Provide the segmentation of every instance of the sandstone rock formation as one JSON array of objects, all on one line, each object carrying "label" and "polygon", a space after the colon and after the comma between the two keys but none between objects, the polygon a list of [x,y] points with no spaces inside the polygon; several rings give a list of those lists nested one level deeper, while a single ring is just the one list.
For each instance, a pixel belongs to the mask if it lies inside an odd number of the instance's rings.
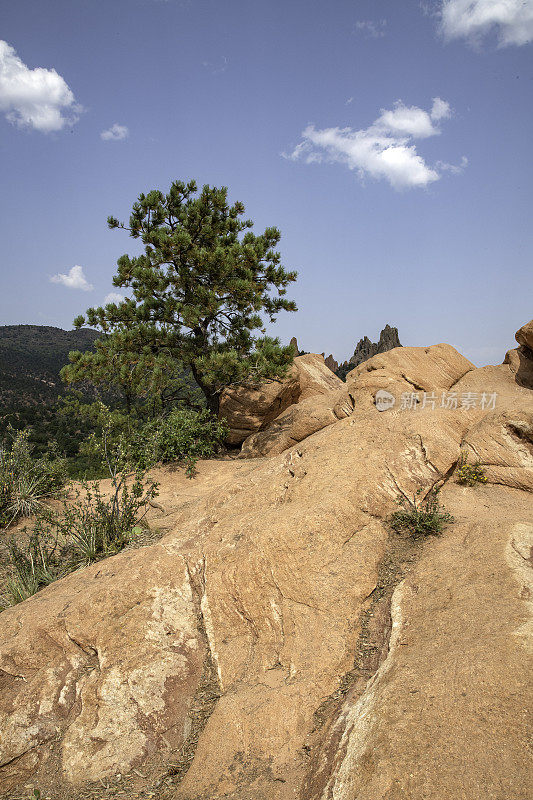
[{"label": "sandstone rock formation", "polygon": [[[533,546],[533,392],[517,380],[514,355],[501,366],[477,369],[446,344],[427,348],[404,348],[381,354],[357,368],[346,383],[292,405],[319,416],[349,397],[354,409],[282,452],[266,458],[202,462],[194,482],[171,470],[160,471],[162,511],[154,509],[150,523],[166,532],[157,544],[125,552],[68,576],[0,615],[0,785],[4,798],[24,797],[28,785],[38,785],[44,798],[112,797],[119,789],[131,800],[295,800],[530,800],[529,750],[533,625],[531,553]],[[442,484],[442,501],[456,519],[440,536],[416,541],[389,533],[385,521],[399,496],[424,492]],[[469,488],[454,483],[453,470],[464,452],[485,467],[488,484]],[[421,402],[379,413],[373,401],[378,389],[421,396]],[[458,408],[423,402],[422,396],[439,392],[459,397]],[[482,394],[496,395],[495,404],[481,404]]]},{"label": "sandstone rock formation", "polygon": [[312,396],[325,393],[343,384],[325,365],[322,357],[314,354],[308,354],[295,358],[286,378],[279,380],[266,381],[254,387],[246,386],[235,386],[224,389],[220,401],[220,417],[226,419],[230,428],[228,443],[234,445],[241,444],[248,435],[264,428],[290,405]]},{"label": "sandstone rock formation", "polygon": [[293,350],[295,356],[298,356],[300,351],[299,350],[297,339],[296,337],[292,337],[289,343]]},{"label": "sandstone rock formation", "polygon": [[381,332],[378,343],[374,343],[366,336],[358,342],[351,358],[347,361],[343,363],[334,370],[342,379],[345,379],[348,372],[360,364],[378,354],[383,353],[395,348],[402,346],[400,342],[397,328],[389,326],[387,323],[385,327]]},{"label": "sandstone rock formation", "polygon": [[523,326],[516,332],[515,337],[518,343],[522,346],[528,348],[531,353],[533,353],[533,320]]},{"label": "sandstone rock formation", "polygon": [[331,354],[324,358],[324,360],[326,365],[332,372],[336,373],[339,367],[338,363],[334,358],[332,354]]},{"label": "sandstone rock formation", "polygon": [[407,348],[395,349],[366,361],[348,374],[346,384],[339,383],[340,387],[317,398],[292,404],[261,430],[252,434],[244,441],[241,456],[247,458],[279,453],[299,442],[321,429],[353,413],[358,414],[363,410],[370,409],[375,410],[375,394],[380,388],[396,396],[399,405],[403,393],[425,392],[435,397],[434,403],[441,403],[442,392],[448,390],[475,366],[449,345],[442,344],[424,348]]}]

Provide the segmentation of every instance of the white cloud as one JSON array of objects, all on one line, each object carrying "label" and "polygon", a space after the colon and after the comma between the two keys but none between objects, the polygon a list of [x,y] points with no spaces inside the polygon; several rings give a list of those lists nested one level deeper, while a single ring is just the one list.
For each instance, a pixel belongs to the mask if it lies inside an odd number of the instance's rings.
[{"label": "white cloud", "polygon": [[101,132],[100,136],[102,140],[107,141],[120,141],[126,139],[129,135],[129,129],[125,126],[115,123],[110,128],[106,130]]},{"label": "white cloud", "polygon": [[124,296],[120,294],[115,292],[111,292],[105,296],[103,302],[103,306],[108,304],[113,303],[118,305],[125,300]]},{"label": "white cloud", "polygon": [[417,152],[412,140],[440,134],[440,130],[434,123],[451,116],[452,111],[448,103],[437,96],[433,101],[432,110],[428,112],[415,106],[407,107],[399,100],[391,111],[382,109],[379,118],[366,129],[357,130],[335,127],[318,130],[311,124],[302,133],[303,139],[290,154],[281,154],[292,160],[302,159],[307,163],[328,161],[345,164],[349,169],[356,170],[361,178],[369,176],[375,179],[385,179],[396,189],[424,187],[440,178],[443,167],[430,167]]},{"label": "white cloud", "polygon": [[214,61],[203,61],[202,66],[210,71],[214,75],[220,74],[226,71],[228,67],[229,63],[229,59],[225,56],[221,56]]},{"label": "white cloud", "polygon": [[68,288],[75,289],[79,289],[85,291],[92,291],[94,287],[87,281],[83,272],[83,267],[76,265],[71,268],[67,274],[58,273],[50,278],[51,282],[64,285]]},{"label": "white cloud", "polygon": [[382,110],[380,116],[372,126],[398,136],[410,136],[414,138],[426,138],[440,133],[439,129],[433,125],[433,121],[437,122],[441,119],[450,116],[451,112],[449,104],[437,97],[433,101],[432,109],[430,113],[416,106],[405,106],[401,101],[397,101],[392,110]]},{"label": "white cloud", "polygon": [[357,32],[363,33],[370,38],[381,38],[385,36],[385,28],[387,24],[387,19],[381,19],[377,21],[369,20],[361,20],[357,21],[355,27]]},{"label": "white cloud", "polygon": [[460,164],[456,165],[441,161],[436,161],[436,168],[441,172],[448,171],[455,175],[462,174],[468,165],[468,160],[464,155],[461,159]]},{"label": "white cloud", "polygon": [[60,130],[67,124],[74,124],[78,120],[82,107],[76,103],[74,95],[63,78],[53,69],[38,68],[32,69],[28,68],[17,55],[13,47],[0,39],[0,111],[4,113],[8,121],[20,127],[28,127],[45,133]]},{"label": "white cloud", "polygon": [[437,98],[433,98],[433,102],[432,109],[430,113],[431,119],[434,121],[439,121],[450,117],[452,113],[451,107],[448,102],[443,100],[439,97],[435,97]]},{"label": "white cloud", "polygon": [[516,45],[523,45],[533,41],[533,0],[442,0],[441,7],[441,30],[446,39],[466,38],[474,42],[479,41],[482,37],[495,30],[498,37],[499,46]]}]

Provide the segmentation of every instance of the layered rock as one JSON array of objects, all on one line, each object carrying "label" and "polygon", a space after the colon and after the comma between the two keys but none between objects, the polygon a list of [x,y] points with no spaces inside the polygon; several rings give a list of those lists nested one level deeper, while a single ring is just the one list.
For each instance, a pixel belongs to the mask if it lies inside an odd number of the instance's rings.
[{"label": "layered rock", "polygon": [[[353,396],[353,411],[281,453],[263,459],[200,463],[195,483],[170,470],[162,472],[161,511],[154,509],[151,524],[169,530],[159,543],[115,556],[57,582],[0,617],[0,732],[0,784],[5,797],[17,797],[29,782],[54,796],[80,798],[90,781],[119,784],[132,800],[144,795],[167,800],[433,800],[490,797],[494,800],[530,800],[530,773],[527,759],[532,641],[532,583],[533,391],[518,383],[511,363],[478,370],[446,344],[426,348],[404,348],[376,356],[344,385],[295,405],[334,408],[343,391]],[[415,542],[388,533],[385,521],[400,497],[424,493],[443,483],[442,501],[457,520],[439,537]],[[442,389],[466,394],[496,393],[496,407],[421,405],[378,413],[373,400],[381,387],[412,393]],[[472,489],[453,483],[453,469],[464,451],[484,465],[489,483]]]},{"label": "layered rock", "polygon": [[313,354],[296,357],[284,379],[261,382],[255,386],[243,385],[229,387],[221,394],[219,416],[227,421],[230,429],[228,443],[232,445],[241,444],[247,436],[256,431],[264,429],[290,405],[313,396],[323,394],[342,385],[340,380],[325,366],[323,358]]},{"label": "layered rock", "polygon": [[419,394],[419,400],[423,403],[422,392],[434,396],[437,403],[441,402],[442,392],[448,390],[475,366],[449,345],[442,344],[424,348],[400,348],[374,357],[348,373],[346,385],[341,383],[339,388],[320,397],[291,405],[261,430],[249,436],[243,443],[241,457],[247,458],[279,453],[329,425],[353,413],[358,414],[365,410],[375,410],[375,398],[377,390],[383,390],[393,395],[400,407],[402,394]]}]

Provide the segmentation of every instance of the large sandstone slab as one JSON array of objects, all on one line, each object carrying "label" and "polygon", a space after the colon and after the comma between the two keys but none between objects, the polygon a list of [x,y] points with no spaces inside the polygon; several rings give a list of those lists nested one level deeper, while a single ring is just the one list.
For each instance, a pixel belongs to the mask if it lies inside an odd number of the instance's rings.
[{"label": "large sandstone slab", "polygon": [[444,491],[444,501],[457,520],[442,537],[427,544],[417,565],[395,591],[392,602],[392,631],[387,657],[362,693],[348,695],[312,757],[306,784],[305,800],[443,800],[473,800],[479,798],[527,800],[531,797],[532,761],[529,742],[532,730],[530,714],[533,693],[530,677],[533,666],[533,608],[530,601],[533,585],[530,557],[533,540],[533,521],[531,495],[501,487],[477,487],[476,491],[451,485]]},{"label": "large sandstone slab", "polygon": [[[526,678],[531,634],[530,571],[533,469],[533,392],[518,384],[510,364],[475,371],[441,346],[430,354],[413,353],[408,368],[393,359],[389,386],[460,387],[466,392],[498,391],[497,407],[376,411],[372,393],[388,378],[384,368],[361,372],[362,386],[345,388],[361,399],[349,416],[332,422],[281,453],[267,458],[199,464],[198,484],[168,470],[161,471],[161,509],[153,509],[152,523],[171,527],[158,544],[123,553],[67,577],[0,616],[0,726],[2,754],[0,784],[5,797],[13,798],[30,780],[55,796],[78,800],[86,782],[122,779],[149,790],[172,764],[177,774],[164,799],[181,800],[415,800],[526,799],[525,708],[530,692]],[[410,497],[445,480],[444,501],[458,520],[441,537],[423,542],[405,565],[406,578],[389,597],[401,575],[394,555],[399,540],[389,537],[383,523],[401,494]],[[489,482],[485,487],[452,487],[454,467],[464,449],[484,464]],[[337,393],[314,398],[317,407]]]},{"label": "large sandstone slab", "polygon": [[[361,610],[375,586],[378,566],[387,542],[379,519],[393,508],[398,484],[411,494],[418,485],[428,486],[457,459],[467,419],[449,414],[437,430],[431,420],[420,421],[416,431],[382,415],[381,426],[356,428],[348,418],[308,439],[298,451],[242,465],[237,482],[230,480],[187,507],[188,519],[154,546],[124,553],[58,581],[28,601],[1,614],[0,651],[6,686],[3,692],[2,785],[8,787],[37,775],[41,781],[70,786],[138,768],[149,771],[164,753],[176,758],[188,734],[191,710],[209,651],[221,697],[198,742],[197,756],[182,785],[189,796],[218,797],[232,775],[235,797],[250,797],[249,767],[261,773],[256,797],[292,796],[306,762],[300,753],[317,707],[337,688],[340,677],[350,666]],[[235,766],[238,752],[246,754],[242,766]],[[285,782],[282,796],[278,793],[280,775]],[[203,619],[204,638],[196,615]]]},{"label": "large sandstone slab", "polygon": [[170,553],[162,544],[127,552],[67,576],[21,604],[1,613],[0,675],[3,683],[0,698],[0,787],[5,790],[40,773],[46,776],[48,785],[65,782],[68,786],[107,778],[133,769],[158,753],[183,745],[186,719],[205,663],[205,643],[198,626],[199,598],[194,595],[183,556]]}]

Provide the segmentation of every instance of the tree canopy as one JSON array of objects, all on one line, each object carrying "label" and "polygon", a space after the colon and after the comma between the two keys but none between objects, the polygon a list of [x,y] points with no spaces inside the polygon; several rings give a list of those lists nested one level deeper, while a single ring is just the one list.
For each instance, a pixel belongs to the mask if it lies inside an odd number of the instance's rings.
[{"label": "tree canopy", "polygon": [[102,339],[95,353],[73,353],[61,376],[69,383],[84,381],[122,388],[125,393],[157,393],[173,397],[172,386],[176,386],[176,368],[190,373],[205,396],[209,409],[217,412],[220,389],[232,383],[282,376],[293,356],[292,348],[281,346],[279,340],[265,335],[263,316],[272,323],[280,311],[296,311],[296,304],[285,297],[287,285],[296,280],[296,272],[284,270],[277,248],[281,235],[276,227],[268,227],[260,236],[252,233],[253,222],[243,218],[245,210],[242,202],[228,203],[226,187],[218,188],[206,185],[198,192],[196,182],[174,181],[167,195],[156,189],[140,196],[133,206],[128,227],[113,216],[108,218],[108,227],[127,230],[132,238],[141,239],[145,251],[137,256],[121,255],[113,285],[128,290],[124,301],[90,309],[73,322],[77,328],[87,324],[102,331]]}]

